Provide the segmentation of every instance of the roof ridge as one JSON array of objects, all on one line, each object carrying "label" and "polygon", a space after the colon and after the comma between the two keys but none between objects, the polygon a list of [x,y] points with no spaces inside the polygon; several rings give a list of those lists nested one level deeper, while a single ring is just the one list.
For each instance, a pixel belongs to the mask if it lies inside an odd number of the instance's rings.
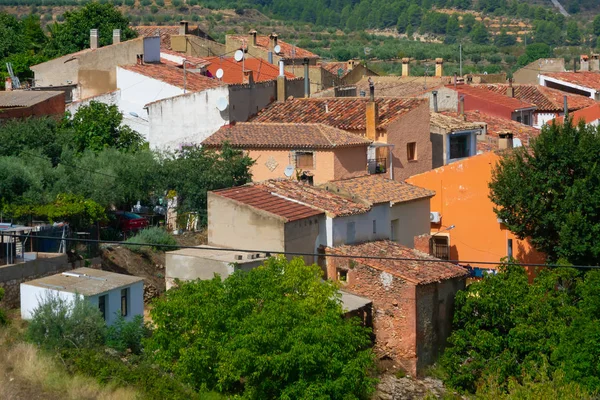
[{"label": "roof ridge", "polygon": [[320,123],[317,127],[317,128],[328,142],[334,147],[337,147],[337,144],[330,138],[328,134],[325,130],[323,125],[321,124]]}]

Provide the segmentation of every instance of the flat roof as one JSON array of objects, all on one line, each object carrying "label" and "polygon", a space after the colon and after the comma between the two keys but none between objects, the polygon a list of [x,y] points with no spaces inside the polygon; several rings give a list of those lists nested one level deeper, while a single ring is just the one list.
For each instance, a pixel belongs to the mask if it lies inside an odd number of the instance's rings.
[{"label": "flat roof", "polygon": [[360,309],[367,305],[372,303],[372,300],[364,297],[358,296],[342,290],[340,290],[342,305],[344,312],[350,312],[355,311]]},{"label": "flat roof", "polygon": [[188,248],[167,252],[167,254],[172,255],[192,257],[206,259],[221,261],[231,263],[236,263],[241,264],[250,262],[254,262],[257,260],[264,260],[268,258],[266,253],[257,253],[243,252],[236,250],[232,250],[222,247],[205,245],[201,245],[194,248]]},{"label": "flat roof", "polygon": [[143,278],[135,276],[125,275],[107,271],[83,267],[59,274],[45,277],[23,283],[23,285],[33,286],[65,292],[76,293],[86,296],[91,296],[103,293],[139,282],[143,281]]}]

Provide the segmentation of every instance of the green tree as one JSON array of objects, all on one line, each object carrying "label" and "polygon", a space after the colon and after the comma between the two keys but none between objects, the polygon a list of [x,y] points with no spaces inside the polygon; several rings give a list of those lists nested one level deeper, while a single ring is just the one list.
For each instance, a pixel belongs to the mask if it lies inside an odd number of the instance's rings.
[{"label": "green tree", "polygon": [[211,280],[180,283],[180,287],[168,291],[165,298],[155,301],[151,314],[156,327],[151,338],[145,344],[145,350],[154,356],[157,363],[197,388],[208,388],[231,394],[239,394],[251,399],[294,398],[367,398],[373,392],[374,380],[369,376],[374,364],[368,330],[360,325],[358,320],[342,318],[342,310],[337,289],[333,283],[321,280],[320,268],[316,265],[306,266],[301,259],[271,258],[264,265],[248,272],[238,271],[224,281],[217,277]]},{"label": "green tree", "polygon": [[23,120],[9,120],[0,125],[0,157],[11,156],[18,156],[25,152],[33,153],[43,155],[49,158],[57,164],[62,150],[62,146],[65,142],[62,138],[57,122],[54,118],[46,117],[40,118],[31,118]]},{"label": "green tree", "polygon": [[503,47],[515,45],[516,43],[516,39],[514,35],[508,34],[505,28],[502,28],[500,33],[494,38],[494,44],[499,47]]},{"label": "green tree", "polygon": [[599,36],[600,36],[600,13],[598,16],[597,14],[593,21],[593,31],[594,35]]},{"label": "green tree", "polygon": [[462,19],[461,21],[463,28],[466,33],[470,33],[472,29],[476,23],[475,15],[468,13],[462,15]]},{"label": "green tree", "polygon": [[579,27],[576,21],[575,21],[570,20],[567,24],[567,31],[566,35],[567,41],[570,45],[577,45],[581,44],[581,41],[582,35],[579,29]]},{"label": "green tree", "polygon": [[487,29],[483,23],[479,23],[475,24],[471,32],[470,31],[470,36],[473,43],[478,44],[487,44],[489,41],[489,33]]},{"label": "green tree", "polygon": [[535,248],[547,254],[550,260],[564,259],[576,264],[595,265],[600,255],[600,244],[594,239],[600,231],[600,171],[596,168],[597,156],[600,151],[600,137],[596,128],[583,125],[573,126],[569,123],[563,125],[545,126],[538,138],[533,140],[529,148],[519,148],[503,157],[494,171],[490,185],[491,192],[490,198],[496,205],[495,211],[499,218],[504,220],[508,228],[522,239],[529,237]]},{"label": "green tree", "polygon": [[527,46],[525,54],[518,58],[518,66],[523,66],[528,64],[541,58],[547,58],[552,56],[552,50],[550,46],[544,43],[535,43]]},{"label": "green tree", "polygon": [[446,35],[448,36],[457,37],[460,32],[460,26],[459,21],[457,15],[453,14],[448,20],[446,24]]}]

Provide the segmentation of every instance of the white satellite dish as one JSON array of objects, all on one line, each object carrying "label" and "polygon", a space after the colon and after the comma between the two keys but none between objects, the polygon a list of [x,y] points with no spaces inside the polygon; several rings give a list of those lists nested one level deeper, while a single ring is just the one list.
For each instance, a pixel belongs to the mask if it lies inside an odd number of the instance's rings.
[{"label": "white satellite dish", "polygon": [[291,177],[293,174],[295,170],[294,166],[293,165],[289,165],[285,168],[284,173],[284,175],[287,177]]},{"label": "white satellite dish", "polygon": [[522,141],[520,139],[516,138],[514,138],[513,141],[513,147],[522,147]]},{"label": "white satellite dish", "polygon": [[219,68],[216,72],[216,76],[219,80],[220,79],[224,76],[224,72],[223,69]]},{"label": "white satellite dish", "polygon": [[216,103],[217,109],[220,111],[224,111],[226,110],[228,106],[228,102],[226,98],[224,97],[222,97],[218,99]]},{"label": "white satellite dish", "polygon": [[281,47],[280,45],[276,45],[274,48],[274,52],[277,54],[279,54],[281,51]]},{"label": "white satellite dish", "polygon": [[237,50],[234,55],[234,59],[239,62],[240,61],[242,60],[244,56],[244,52],[241,50]]}]

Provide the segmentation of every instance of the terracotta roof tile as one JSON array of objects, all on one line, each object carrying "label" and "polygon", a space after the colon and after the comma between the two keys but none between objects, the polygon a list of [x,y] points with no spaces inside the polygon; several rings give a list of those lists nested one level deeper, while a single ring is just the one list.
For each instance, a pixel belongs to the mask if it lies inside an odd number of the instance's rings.
[{"label": "terracotta roof tile", "polygon": [[[286,59],[320,58],[319,56],[311,52],[288,43],[278,38],[277,43],[281,49],[280,53],[278,55]],[[263,35],[257,35],[257,47],[262,47],[263,49],[268,51],[270,47],[270,40],[269,36]],[[242,40],[246,40],[247,45],[251,40],[250,36],[228,35],[226,39],[238,41],[241,46]]]},{"label": "terracotta roof tile", "polygon": [[357,135],[329,126],[322,124],[265,123],[235,123],[237,124],[222,127],[215,133],[202,142],[202,146],[213,147],[219,147],[227,140],[233,147],[248,148],[297,148],[330,149],[349,147],[367,146],[372,142]]},{"label": "terracotta roof tile", "polygon": [[187,69],[199,68],[198,69],[207,67],[210,63],[209,61],[203,58],[191,56],[185,54],[170,50],[166,49],[161,49],[160,52],[161,62],[170,63],[176,66],[183,67],[183,60],[185,60]]},{"label": "terracotta roof tile", "polygon": [[[318,98],[294,99],[281,103],[275,103],[263,110],[254,118],[252,122],[279,122],[302,123],[322,123],[346,130],[366,130],[366,105],[369,100],[365,98],[351,98]],[[383,129],[391,122],[415,108],[425,103],[429,103],[429,99],[399,98],[376,98],[379,112],[379,123],[376,129]]]},{"label": "terracotta roof tile", "polygon": [[[184,86],[183,69],[164,63],[147,63],[140,65],[139,64],[119,66],[119,67],[166,83],[183,89]],[[222,86],[225,84],[215,79],[212,79],[197,73],[189,72],[186,75],[186,89],[191,92],[201,91]]]},{"label": "terracotta roof tile", "polygon": [[343,195],[355,196],[373,204],[389,202],[393,204],[407,202],[431,197],[435,195],[434,191],[416,186],[407,183],[391,180],[378,175],[365,175],[365,176],[329,182],[321,186],[333,192]]},{"label": "terracotta roof tile", "polygon": [[600,90],[600,72],[579,71],[575,73],[573,72],[545,72],[540,75],[545,76],[570,83],[589,88],[596,90]]},{"label": "terracotta roof tile", "polygon": [[324,212],[283,198],[270,193],[257,186],[249,185],[242,186],[211,192],[219,196],[225,197],[284,218],[288,222],[323,214]]},{"label": "terracotta roof tile", "polygon": [[509,108],[513,111],[524,109],[535,108],[535,104],[534,104],[520,100],[514,97],[510,97],[478,87],[463,84],[457,86],[447,85],[448,88],[455,90],[462,95],[473,97],[489,103],[492,103]]},{"label": "terracotta roof tile", "polygon": [[[587,124],[593,123],[595,121],[600,120],[600,104],[597,103],[592,106],[582,109],[576,111],[568,115],[572,120],[572,124],[578,124],[581,119]],[[562,124],[564,121],[564,117],[558,117],[553,120],[556,124]],[[548,123],[551,124],[551,122]]]},{"label": "terracotta roof tile", "polygon": [[473,130],[477,130],[482,128],[484,124],[466,121],[463,119],[457,118],[447,115],[441,113],[431,112],[430,117],[430,125],[436,127],[444,129],[449,133],[458,131]]},{"label": "terracotta roof tile", "polygon": [[[279,70],[277,66],[269,63],[265,59],[249,57],[243,63],[235,61],[233,57],[207,57],[203,59],[211,64],[207,68],[212,76],[216,76],[217,70],[222,69],[224,73],[222,81],[229,84],[239,84],[244,83],[243,66],[245,70],[253,72],[253,80],[256,82],[275,80],[279,74]],[[285,71],[286,78],[297,78],[294,74]]]},{"label": "terracotta roof tile", "polygon": [[0,91],[0,108],[5,107],[29,107],[47,100],[56,96],[64,96],[64,92],[60,91],[50,91],[16,90],[11,91]]},{"label": "terracotta roof tile", "polygon": [[[359,263],[394,275],[414,284],[419,285],[433,283],[455,278],[465,277],[469,274],[466,269],[454,264],[440,260],[414,249],[411,249],[391,241],[384,240],[364,243],[355,245],[345,245],[333,248],[327,248],[327,253],[352,256],[354,261]],[[387,257],[404,258],[410,260],[400,260],[370,259],[362,258],[360,256],[381,257]],[[439,262],[419,262],[419,260],[437,260]]]},{"label": "terracotta roof tile", "polygon": [[[139,35],[145,37],[149,37],[160,36],[161,40],[161,49],[171,49],[171,41],[170,39],[171,35],[179,35],[179,26],[136,26],[132,27]],[[188,30],[188,34],[201,37],[209,40],[213,40],[210,36],[203,31],[199,26],[194,27],[190,27]]]},{"label": "terracotta roof tile", "polygon": [[[587,97],[579,95],[563,92],[559,90],[539,85],[522,84],[520,85],[514,85],[514,97],[521,100],[535,105],[538,112],[556,112],[563,111],[564,107],[564,96],[567,95],[569,110],[576,110],[593,105],[595,101]],[[491,91],[502,95],[506,95],[509,86],[505,84],[488,84],[484,85],[473,85],[473,86]]]}]

